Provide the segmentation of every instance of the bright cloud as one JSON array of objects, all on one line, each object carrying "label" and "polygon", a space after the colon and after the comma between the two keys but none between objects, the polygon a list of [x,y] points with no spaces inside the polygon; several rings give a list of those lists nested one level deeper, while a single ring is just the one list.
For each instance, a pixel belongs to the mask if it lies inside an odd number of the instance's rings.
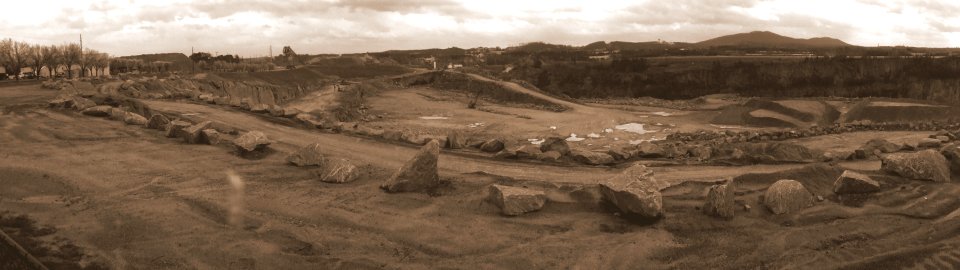
[{"label": "bright cloud", "polygon": [[4,16],[0,16],[0,35],[33,42],[54,44],[76,40],[82,32],[86,46],[118,55],[166,52],[189,52],[191,47],[204,51],[256,56],[266,55],[270,46],[278,48],[288,44],[301,53],[342,53],[403,49],[490,46],[507,46],[536,41],[581,45],[600,40],[646,41],[659,39],[692,42],[728,34],[758,30],[767,30],[794,37],[835,37],[857,45],[900,45],[938,47],[959,47],[960,40],[960,2],[952,0],[705,0],[587,1],[565,0],[541,1],[493,0],[416,0],[400,1],[344,0],[311,1],[303,0],[202,0],[190,1],[100,0],[86,1],[64,0],[39,0],[35,1],[15,1],[3,4]]}]

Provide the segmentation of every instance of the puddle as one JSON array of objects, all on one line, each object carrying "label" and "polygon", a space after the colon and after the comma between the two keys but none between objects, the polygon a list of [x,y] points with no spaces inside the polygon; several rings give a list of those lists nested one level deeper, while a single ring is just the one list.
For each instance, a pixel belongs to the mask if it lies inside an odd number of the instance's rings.
[{"label": "puddle", "polygon": [[589,138],[600,138],[601,136],[599,134],[593,133],[591,133],[586,136]]},{"label": "puddle", "polygon": [[720,125],[710,124],[710,126],[722,129],[741,129],[745,127],[739,126],[734,126]]},{"label": "puddle", "polygon": [[529,142],[534,145],[539,145],[546,141],[544,140],[546,139],[528,139]]},{"label": "puddle", "polygon": [[668,117],[666,116],[670,116],[674,115],[672,113],[664,112],[653,112],[650,114],[661,116]]},{"label": "puddle", "polygon": [[629,141],[629,144],[634,145],[636,145],[645,142],[650,142],[664,140],[667,138],[665,137],[661,138],[651,137],[650,139],[632,140]]},{"label": "puddle", "polygon": [[440,116],[421,116],[420,119],[427,120],[444,120],[449,119],[448,117]]},{"label": "puddle", "polygon": [[549,128],[553,130],[556,130],[557,128],[557,126],[550,126]]},{"label": "puddle", "polygon": [[565,140],[568,141],[573,142],[577,142],[585,140],[587,138],[578,138],[576,134],[575,133],[571,133],[569,137]]},{"label": "puddle", "polygon": [[484,123],[478,122],[476,123],[468,124],[467,127],[472,128],[474,128],[484,126]]},{"label": "puddle", "polygon": [[624,124],[615,126],[615,130],[616,129],[639,134],[643,134],[657,132],[654,130],[647,130],[644,128],[645,124],[633,123],[626,123],[628,124]]}]

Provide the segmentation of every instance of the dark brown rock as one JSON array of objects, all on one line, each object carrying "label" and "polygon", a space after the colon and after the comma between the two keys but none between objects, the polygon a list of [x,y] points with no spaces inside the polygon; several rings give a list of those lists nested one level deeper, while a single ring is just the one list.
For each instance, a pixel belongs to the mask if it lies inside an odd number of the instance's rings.
[{"label": "dark brown rock", "polygon": [[720,184],[711,186],[703,206],[702,210],[706,215],[724,218],[730,218],[734,217],[735,211],[735,198],[734,189],[732,183],[728,183],[726,184]]},{"label": "dark brown rock", "polygon": [[846,169],[842,174],[834,183],[834,193],[839,194],[854,194],[871,193],[880,190],[880,183],[869,177],[869,176],[852,171]]},{"label": "dark brown rock", "polygon": [[882,163],[881,168],[884,171],[896,174],[906,178],[922,180],[929,180],[937,182],[948,182],[951,180],[949,166],[946,158],[935,150],[930,149],[913,153],[900,153],[884,155],[881,159]]},{"label": "dark brown rock", "polygon": [[769,210],[775,214],[782,214],[789,213],[804,209],[813,205],[815,201],[814,196],[799,182],[794,180],[784,179],[776,182],[770,186],[764,194],[763,203]]},{"label": "dark brown rock", "polygon": [[438,186],[440,182],[437,167],[437,163],[439,156],[439,143],[436,141],[431,141],[422,147],[419,153],[410,160],[387,180],[381,187],[388,192],[415,192],[428,191]]}]

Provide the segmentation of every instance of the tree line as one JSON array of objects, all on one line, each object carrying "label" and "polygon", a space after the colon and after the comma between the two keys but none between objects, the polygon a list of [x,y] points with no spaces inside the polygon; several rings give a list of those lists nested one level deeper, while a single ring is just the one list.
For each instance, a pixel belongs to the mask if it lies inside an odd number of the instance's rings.
[{"label": "tree line", "polygon": [[[12,75],[19,81],[22,68],[32,68],[38,80],[42,68],[46,67],[51,77],[61,75],[59,70],[63,69],[68,77],[74,77],[73,66],[79,65],[79,77],[103,75],[103,70],[109,66],[111,57],[107,54],[88,48],[82,48],[78,43],[67,43],[59,45],[48,45],[34,44],[8,38],[0,40],[0,64],[5,70],[3,76]],[[88,74],[87,69],[91,69],[92,74]]]}]

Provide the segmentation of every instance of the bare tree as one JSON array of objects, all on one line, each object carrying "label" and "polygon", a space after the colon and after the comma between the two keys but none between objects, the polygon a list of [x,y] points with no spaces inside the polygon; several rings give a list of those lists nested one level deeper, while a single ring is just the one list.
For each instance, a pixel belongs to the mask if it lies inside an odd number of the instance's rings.
[{"label": "bare tree", "polygon": [[48,68],[49,77],[52,78],[56,77],[58,68],[62,62],[62,56],[59,46],[53,45],[50,45],[41,47],[41,51],[43,51],[44,57],[43,65]]},{"label": "bare tree", "polygon": [[12,39],[2,39],[0,42],[0,67],[3,67],[5,71],[4,76],[8,73],[7,68],[9,65],[9,51],[12,50]]},{"label": "bare tree", "polygon": [[22,67],[26,66],[29,55],[29,46],[26,42],[16,41],[9,38],[0,43],[4,43],[0,47],[4,47],[5,56],[4,67],[7,73],[15,76],[19,81],[19,75]]},{"label": "bare tree", "polygon": [[36,79],[39,80],[40,78],[40,71],[46,61],[46,56],[43,50],[43,46],[39,45],[29,45],[29,52],[30,56],[29,60],[34,73]]},{"label": "bare tree", "polygon": [[62,50],[64,62],[68,73],[68,77],[73,78],[72,67],[74,64],[78,64],[80,61],[80,48],[78,44],[74,43],[68,43],[70,44],[62,45]]}]

